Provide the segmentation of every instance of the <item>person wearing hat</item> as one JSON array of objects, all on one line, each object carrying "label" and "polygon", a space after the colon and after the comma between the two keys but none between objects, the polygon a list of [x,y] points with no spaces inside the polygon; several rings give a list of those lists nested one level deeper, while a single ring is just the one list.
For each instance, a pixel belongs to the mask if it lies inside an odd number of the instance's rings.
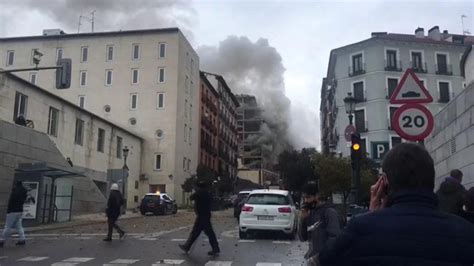
[{"label": "person wearing hat", "polygon": [[5,227],[0,237],[0,247],[4,247],[4,241],[11,236],[11,229],[15,227],[19,236],[19,241],[15,244],[18,246],[24,246],[26,243],[24,230],[22,226],[23,206],[27,197],[27,191],[24,187],[21,181],[15,183],[12,189],[8,203],[7,214],[5,223]]},{"label": "person wearing hat", "polygon": [[115,228],[119,234],[120,240],[124,239],[126,234],[116,223],[120,215],[121,211],[121,207],[124,203],[124,200],[119,190],[118,184],[114,183],[110,189],[110,193],[107,204],[106,213],[108,220],[108,232],[107,237],[103,240],[107,242],[112,241],[113,228]]},{"label": "person wearing hat", "polygon": [[180,244],[179,246],[183,251],[187,253],[190,249],[195,241],[199,236],[202,231],[208,236],[212,249],[213,250],[208,252],[208,255],[215,256],[219,254],[220,250],[216,236],[211,223],[211,210],[212,196],[208,190],[208,186],[206,182],[201,181],[197,183],[198,188],[197,191],[190,196],[190,198],[194,203],[194,207],[196,215],[195,223],[191,232],[188,239],[185,244]]}]

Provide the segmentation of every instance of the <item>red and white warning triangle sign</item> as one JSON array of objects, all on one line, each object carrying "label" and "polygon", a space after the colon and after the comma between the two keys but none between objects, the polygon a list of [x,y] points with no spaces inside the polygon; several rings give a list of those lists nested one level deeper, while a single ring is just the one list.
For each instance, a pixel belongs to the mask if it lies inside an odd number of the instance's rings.
[{"label": "red and white warning triangle sign", "polygon": [[433,98],[423,84],[418,78],[412,68],[408,68],[405,72],[401,80],[392,95],[390,99],[390,103],[393,104],[421,103],[428,103],[433,102]]}]

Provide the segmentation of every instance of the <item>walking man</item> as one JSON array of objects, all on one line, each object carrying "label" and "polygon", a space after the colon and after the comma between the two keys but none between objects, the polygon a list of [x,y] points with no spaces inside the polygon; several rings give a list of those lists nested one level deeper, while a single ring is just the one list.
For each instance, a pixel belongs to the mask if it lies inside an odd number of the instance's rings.
[{"label": "walking man", "polygon": [[115,228],[119,234],[120,240],[124,239],[126,234],[116,223],[120,215],[121,211],[121,207],[124,203],[124,200],[119,190],[119,186],[116,183],[112,184],[110,193],[107,205],[106,213],[108,220],[108,232],[107,237],[103,240],[107,242],[112,241],[113,228]]},{"label": "walking man", "polygon": [[455,169],[450,172],[450,176],[446,178],[444,182],[440,186],[439,190],[437,192],[439,203],[439,209],[444,212],[458,215],[462,215],[463,200],[466,190],[462,184],[461,185],[463,174],[459,169]]},{"label": "walking man", "polygon": [[22,226],[23,205],[27,197],[27,190],[23,186],[22,182],[18,181],[15,184],[10,195],[9,201],[8,203],[7,214],[5,223],[5,227],[1,236],[0,241],[0,247],[4,247],[4,242],[10,235],[10,229],[16,228],[17,232],[19,235],[19,241],[15,244],[18,246],[22,246],[26,244],[24,230]]},{"label": "walking man", "polygon": [[212,250],[207,253],[211,256],[215,256],[220,253],[220,249],[217,241],[216,236],[211,224],[211,209],[212,197],[208,190],[207,183],[201,181],[198,184],[198,189],[195,193],[191,195],[190,199],[194,202],[194,207],[196,215],[196,219],[192,230],[188,239],[185,244],[180,244],[179,246],[183,251],[187,253],[190,249],[195,241],[199,236],[202,231],[208,236],[210,244],[211,244]]}]

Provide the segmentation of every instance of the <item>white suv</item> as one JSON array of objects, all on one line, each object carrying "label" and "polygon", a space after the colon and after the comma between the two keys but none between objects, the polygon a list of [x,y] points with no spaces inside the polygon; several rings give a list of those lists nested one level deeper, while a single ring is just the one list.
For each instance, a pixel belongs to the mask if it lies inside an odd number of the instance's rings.
[{"label": "white suv", "polygon": [[239,238],[244,239],[248,238],[248,233],[262,230],[277,231],[284,232],[290,239],[294,239],[296,233],[297,221],[297,210],[291,196],[287,190],[275,190],[271,189],[269,190],[255,190],[250,193],[245,203],[242,207],[239,222]]}]

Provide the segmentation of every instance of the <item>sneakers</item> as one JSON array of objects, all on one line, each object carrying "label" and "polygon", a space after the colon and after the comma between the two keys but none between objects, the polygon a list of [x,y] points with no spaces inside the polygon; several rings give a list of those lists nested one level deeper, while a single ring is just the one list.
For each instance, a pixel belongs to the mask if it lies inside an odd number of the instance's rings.
[{"label": "sneakers", "polygon": [[26,241],[24,240],[20,241],[19,240],[16,244],[16,246],[22,246],[26,245]]},{"label": "sneakers", "polygon": [[217,251],[214,250],[210,251],[208,253],[209,256],[218,256],[220,252],[221,251]]},{"label": "sneakers", "polygon": [[126,232],[123,231],[119,233],[119,238],[120,240],[124,240],[126,236]]},{"label": "sneakers", "polygon": [[111,242],[112,240],[112,238],[108,237],[102,240],[105,242]]},{"label": "sneakers", "polygon": [[187,254],[189,252],[189,248],[188,250],[184,244],[179,244],[179,246],[178,244],[179,248]]}]

